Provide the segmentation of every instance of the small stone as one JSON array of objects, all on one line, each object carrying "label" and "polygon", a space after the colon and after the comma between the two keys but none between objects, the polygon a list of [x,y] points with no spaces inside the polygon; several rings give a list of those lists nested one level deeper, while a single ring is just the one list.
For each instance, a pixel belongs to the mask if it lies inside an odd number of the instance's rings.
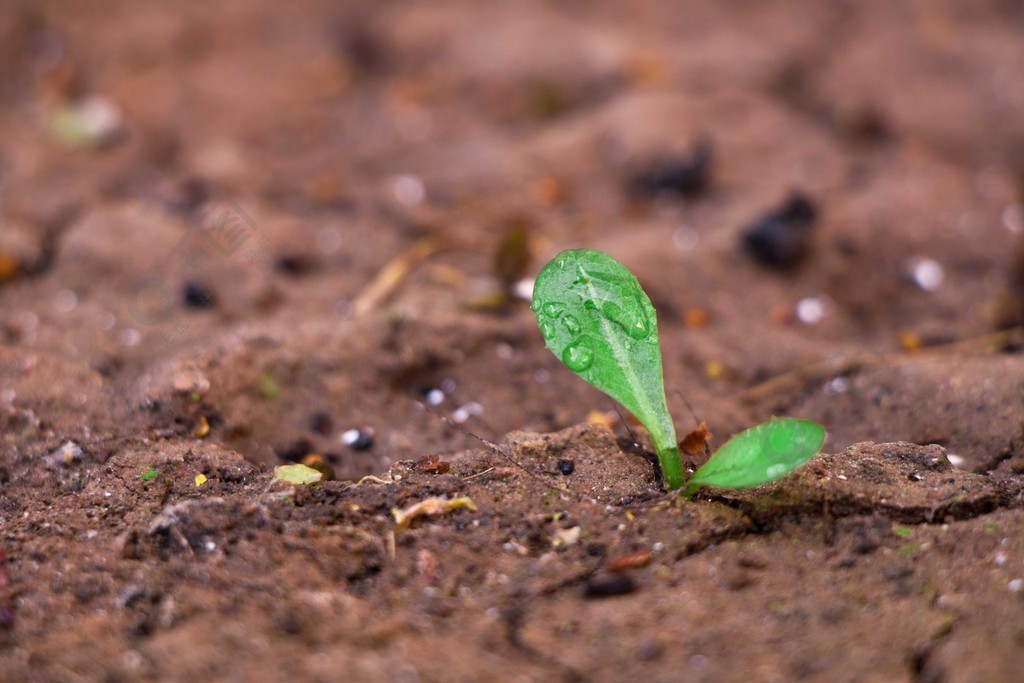
[{"label": "small stone", "polygon": [[931,292],[935,291],[943,284],[945,276],[944,270],[940,264],[933,259],[927,258],[920,258],[912,262],[910,268],[912,279],[919,288],[925,291]]},{"label": "small stone", "polygon": [[628,594],[637,590],[638,586],[630,574],[616,574],[609,576],[594,576],[587,582],[584,594],[585,598],[602,598]]},{"label": "small stone", "polygon": [[216,295],[207,287],[198,281],[190,280],[184,283],[182,287],[182,298],[184,303],[188,308],[197,309],[208,309],[216,306]]},{"label": "small stone", "polygon": [[798,192],[792,194],[783,205],[764,214],[742,232],[742,245],[748,254],[758,261],[765,265],[781,269],[791,269],[804,259],[810,250],[812,233],[817,217],[817,208],[809,198]]},{"label": "small stone", "polygon": [[802,323],[808,325],[814,325],[821,321],[825,316],[827,312],[827,308],[826,301],[821,297],[806,297],[798,302],[796,308],[796,315],[798,320]]},{"label": "small stone", "polygon": [[574,460],[570,459],[560,459],[557,466],[559,471],[563,475],[567,476],[571,475],[574,471],[575,465]]},{"label": "small stone", "polygon": [[341,442],[355,450],[368,450],[373,446],[374,442],[373,430],[367,427],[361,429],[353,428],[345,431],[341,437]]},{"label": "small stone", "polygon": [[59,448],[44,457],[44,460],[49,467],[56,468],[64,466],[68,466],[82,461],[83,455],[83,451],[81,447],[73,441],[67,441]]},{"label": "small stone", "polygon": [[324,411],[317,411],[310,416],[309,425],[311,431],[326,436],[333,430],[333,421],[330,415]]}]

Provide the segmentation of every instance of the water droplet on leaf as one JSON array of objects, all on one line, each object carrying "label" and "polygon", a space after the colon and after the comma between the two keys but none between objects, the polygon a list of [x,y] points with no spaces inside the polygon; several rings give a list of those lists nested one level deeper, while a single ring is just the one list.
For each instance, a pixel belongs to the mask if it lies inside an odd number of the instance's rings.
[{"label": "water droplet on leaf", "polygon": [[557,319],[565,309],[564,304],[557,302],[548,302],[543,305],[544,314],[549,317]]},{"label": "water droplet on leaf", "polygon": [[567,331],[572,335],[576,335],[581,331],[582,327],[578,319],[571,315],[565,315],[562,322]]},{"label": "water droplet on leaf", "polygon": [[624,307],[607,300],[603,305],[601,311],[604,317],[620,326],[634,339],[643,339],[650,335],[650,325],[641,303],[637,300],[624,299]]},{"label": "water droplet on leaf", "polygon": [[562,359],[565,365],[575,372],[582,372],[590,368],[594,360],[594,351],[590,342],[585,338],[581,338],[572,343],[563,350]]},{"label": "water droplet on leaf", "polygon": [[549,321],[544,321],[539,324],[540,330],[544,338],[548,340],[552,339],[555,333],[555,329],[554,324]]}]

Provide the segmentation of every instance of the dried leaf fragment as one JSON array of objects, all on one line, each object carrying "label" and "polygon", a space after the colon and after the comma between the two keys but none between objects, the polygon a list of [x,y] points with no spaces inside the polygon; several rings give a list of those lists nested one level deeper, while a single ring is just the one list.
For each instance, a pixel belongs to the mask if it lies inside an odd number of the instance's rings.
[{"label": "dried leaf fragment", "polygon": [[447,461],[441,460],[439,455],[424,455],[413,462],[412,469],[418,472],[430,474],[444,474],[450,471],[451,464]]},{"label": "dried leaf fragment", "polygon": [[476,511],[478,506],[468,497],[459,497],[452,499],[446,499],[438,497],[431,497],[402,510],[393,507],[392,514],[396,523],[396,531],[405,531],[415,519],[424,516],[434,516],[462,508],[466,508],[472,511]]},{"label": "dried leaf fragment", "polygon": [[707,429],[706,421],[701,421],[700,425],[694,430],[687,434],[680,443],[680,448],[686,453],[690,455],[695,455],[704,453],[707,447],[707,441],[714,436]]},{"label": "dried leaf fragment", "polygon": [[644,550],[611,558],[606,562],[606,570],[611,573],[616,573],[626,571],[630,569],[638,569],[646,566],[651,562],[652,556],[652,552]]}]

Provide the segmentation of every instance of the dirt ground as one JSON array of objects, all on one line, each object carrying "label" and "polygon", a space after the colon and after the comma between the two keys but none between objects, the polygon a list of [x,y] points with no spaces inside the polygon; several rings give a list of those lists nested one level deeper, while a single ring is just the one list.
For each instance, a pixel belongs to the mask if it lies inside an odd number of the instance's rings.
[{"label": "dirt ground", "polygon": [[[0,674],[2,681],[758,681],[1017,681],[1024,663],[1024,8],[1014,0],[782,2],[417,2],[75,3],[5,0],[0,10]],[[706,420],[714,445],[775,413],[817,419],[829,429],[824,453],[784,481],[747,492],[703,491],[691,501],[663,493],[645,435],[547,351],[524,295],[542,264],[564,247],[604,249],[635,271],[658,309],[669,403],[681,435]],[[273,467],[317,454],[335,478],[305,487],[272,481]],[[770,263],[741,236],[776,213],[773,239],[796,239],[796,257]],[[471,505],[397,526],[392,513],[433,497],[471,499]],[[796,196],[812,215],[798,231],[779,211]]]}]

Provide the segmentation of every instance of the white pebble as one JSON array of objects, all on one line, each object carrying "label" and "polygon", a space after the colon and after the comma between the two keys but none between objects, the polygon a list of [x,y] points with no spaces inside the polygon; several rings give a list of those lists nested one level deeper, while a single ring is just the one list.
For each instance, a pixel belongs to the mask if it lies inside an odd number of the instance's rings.
[{"label": "white pebble", "polygon": [[89,96],[71,107],[71,112],[85,137],[90,141],[102,142],[110,138],[121,126],[122,116],[120,109],[111,101],[101,96]]},{"label": "white pebble", "polygon": [[1006,230],[1013,234],[1019,234],[1024,232],[1024,204],[1010,204],[1005,207],[1001,213],[1001,221]]},{"label": "white pebble", "polygon": [[55,295],[55,307],[59,313],[68,313],[72,311],[78,306],[79,300],[77,295],[72,291],[68,289],[62,289]]},{"label": "white pebble", "polygon": [[525,301],[531,301],[532,299],[535,282],[535,279],[531,278],[525,278],[516,282],[513,287],[513,293],[518,298]]},{"label": "white pebble", "polygon": [[335,314],[339,319],[346,320],[352,318],[353,314],[353,306],[348,300],[340,299],[334,303],[332,307]]},{"label": "white pebble", "polygon": [[684,225],[674,230],[671,237],[673,246],[679,251],[684,253],[689,252],[696,248],[699,243],[699,234],[693,228]]},{"label": "white pebble", "polygon": [[401,175],[392,180],[392,191],[395,198],[399,203],[408,206],[415,206],[420,204],[424,201],[426,194],[425,187],[423,183],[418,177],[410,175]]},{"label": "white pebble", "polygon": [[1010,591],[1016,593],[1021,591],[1024,587],[1024,580],[1017,578],[1019,579],[1014,579],[1008,582],[1008,587]]},{"label": "white pebble", "polygon": [[831,395],[837,395],[846,393],[850,388],[850,382],[846,377],[840,376],[832,379],[827,383],[825,388],[827,393]]},{"label": "white pebble", "polygon": [[428,405],[433,406],[441,405],[445,399],[445,392],[439,389],[430,389],[426,395],[426,401]]},{"label": "white pebble", "polygon": [[936,290],[943,284],[945,276],[943,267],[935,260],[928,258],[922,258],[917,260],[912,264],[911,269],[912,276],[915,284],[923,290],[931,292]]},{"label": "white pebble", "polygon": [[352,445],[360,439],[361,433],[359,429],[353,428],[345,431],[340,438],[341,442],[346,445]]},{"label": "white pebble", "polygon": [[471,417],[481,415],[483,412],[483,407],[480,403],[474,402],[470,402],[456,409],[452,414],[452,421],[458,424],[461,424],[467,421]]},{"label": "white pebble", "polygon": [[1007,556],[1005,552],[999,551],[994,555],[994,561],[997,567],[1001,567],[1005,566],[1007,560]]},{"label": "white pebble", "polygon": [[119,342],[122,346],[131,347],[139,345],[142,340],[142,334],[138,330],[131,328],[127,328],[122,330],[119,336]]},{"label": "white pebble", "polygon": [[949,453],[945,456],[949,463],[955,467],[960,468],[964,466],[965,462],[964,458],[958,455]]},{"label": "white pebble", "polygon": [[24,311],[17,315],[18,324],[24,333],[31,333],[37,331],[39,324],[39,317],[34,312]]},{"label": "white pebble", "polygon": [[336,253],[342,247],[342,234],[337,228],[329,227],[318,231],[315,238],[316,245],[320,252],[328,255]]},{"label": "white pebble", "polygon": [[802,299],[797,303],[796,310],[796,315],[800,322],[809,325],[817,324],[826,316],[826,303],[822,297],[807,297]]}]

